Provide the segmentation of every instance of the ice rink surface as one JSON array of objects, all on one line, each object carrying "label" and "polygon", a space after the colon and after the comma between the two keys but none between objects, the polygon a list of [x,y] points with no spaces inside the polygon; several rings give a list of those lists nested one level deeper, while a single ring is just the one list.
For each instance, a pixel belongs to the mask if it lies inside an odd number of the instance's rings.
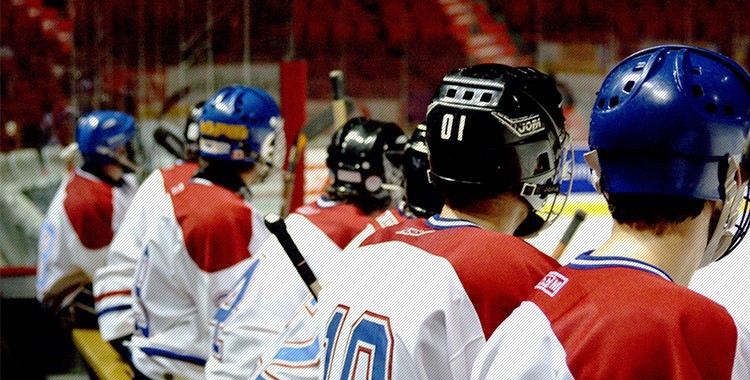
[{"label": "ice rink surface", "polygon": [[[750,237],[742,241],[738,248],[726,257],[698,271],[691,281],[690,288],[710,298],[726,307],[732,315],[746,326],[750,326]],[[583,209],[589,213],[586,219],[581,225],[571,241],[560,261],[565,264],[583,252],[594,249],[603,243],[610,235],[613,220],[606,212],[606,204],[601,196],[593,194],[572,194],[563,213],[556,222],[538,236],[527,241],[546,253],[551,253],[570,222],[577,207]]]}]

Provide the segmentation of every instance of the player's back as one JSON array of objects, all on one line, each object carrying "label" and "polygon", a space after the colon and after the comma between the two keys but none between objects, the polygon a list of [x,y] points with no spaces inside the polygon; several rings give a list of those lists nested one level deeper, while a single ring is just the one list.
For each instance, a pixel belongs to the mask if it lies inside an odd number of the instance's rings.
[{"label": "player's back", "polygon": [[687,379],[715,379],[748,378],[747,359],[737,360],[737,356],[747,356],[748,330],[735,322],[725,309],[711,300],[672,282],[665,272],[639,261],[607,257],[592,257],[584,254],[567,266],[549,274],[539,283],[527,302],[523,303],[494,333],[477,362],[472,376],[476,379],[512,378],[532,379],[536,378]]},{"label": "player's back", "polygon": [[379,231],[368,238],[342,262],[340,272],[321,292],[318,313],[325,358],[325,378],[351,377],[360,378],[378,378],[382,372],[386,378],[409,379],[438,379],[467,378],[475,357],[488,335],[528,293],[541,277],[556,266],[554,261],[520,239],[482,229],[470,222],[433,217],[427,220],[415,219]]},{"label": "player's back", "polygon": [[[300,336],[315,337],[315,326],[312,320],[314,304],[308,308],[300,307],[311,297],[309,291],[276,238],[271,237],[257,252],[257,263],[251,266],[221,306],[212,323],[213,335],[213,354],[206,366],[207,373],[213,378],[235,378],[249,374],[256,369],[261,353],[266,361],[268,373],[279,378],[305,378],[317,364],[318,352],[299,344],[286,344],[293,336],[279,336],[285,331]],[[354,205],[337,202],[321,197],[316,202],[302,206],[285,219],[287,230],[310,266],[320,281],[325,281],[330,272],[336,271],[343,247],[372,220]],[[275,340],[279,340],[277,346],[271,345]],[[280,352],[284,358],[275,358]]]}]

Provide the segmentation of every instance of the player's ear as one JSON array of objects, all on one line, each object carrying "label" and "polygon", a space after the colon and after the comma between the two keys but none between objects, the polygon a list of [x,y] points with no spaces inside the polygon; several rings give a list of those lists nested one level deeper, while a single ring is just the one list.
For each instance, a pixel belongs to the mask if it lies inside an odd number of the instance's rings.
[{"label": "player's ear", "polygon": [[597,192],[602,193],[601,184],[600,185],[601,177],[601,169],[597,150],[592,150],[584,154],[584,158],[586,162],[590,168],[590,180]]}]

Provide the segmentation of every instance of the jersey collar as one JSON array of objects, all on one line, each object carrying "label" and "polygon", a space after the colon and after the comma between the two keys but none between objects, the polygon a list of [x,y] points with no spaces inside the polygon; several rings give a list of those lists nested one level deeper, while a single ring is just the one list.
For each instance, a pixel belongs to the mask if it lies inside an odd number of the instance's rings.
[{"label": "jersey collar", "polygon": [[472,222],[463,219],[445,218],[442,217],[438,214],[437,214],[427,219],[426,224],[430,227],[437,230],[449,229],[451,228],[470,227],[481,228],[480,226]]},{"label": "jersey collar", "polygon": [[565,266],[576,269],[595,269],[613,267],[625,267],[635,269],[652,273],[672,282],[674,281],[666,272],[652,265],[639,260],[628,258],[613,256],[590,256],[593,251],[589,251],[580,255]]},{"label": "jersey collar", "polygon": [[332,200],[324,196],[322,196],[317,199],[316,203],[318,207],[323,208],[329,208],[337,205],[341,203],[342,202]]}]

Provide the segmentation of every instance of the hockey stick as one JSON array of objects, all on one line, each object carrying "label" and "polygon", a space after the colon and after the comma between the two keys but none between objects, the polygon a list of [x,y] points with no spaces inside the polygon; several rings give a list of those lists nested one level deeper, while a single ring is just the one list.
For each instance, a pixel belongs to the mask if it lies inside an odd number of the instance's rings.
[{"label": "hockey stick", "polygon": [[585,219],[587,214],[584,210],[578,209],[575,213],[571,221],[563,235],[558,244],[550,256],[557,261],[561,258],[567,246],[576,232],[580,225]]},{"label": "hockey stick", "polygon": [[295,179],[296,168],[299,163],[303,152],[309,140],[314,138],[327,129],[332,125],[337,129],[343,125],[354,110],[354,104],[352,100],[345,97],[343,77],[343,72],[339,70],[334,70],[329,73],[329,77],[333,88],[333,99],[330,107],[319,113],[302,128],[296,137],[294,146],[290,150],[288,158],[289,165],[284,177],[284,183],[282,199],[282,207],[280,212],[281,216],[286,216],[290,213]]},{"label": "hockey stick", "polygon": [[318,297],[321,287],[315,275],[288,232],[285,222],[280,216],[273,214],[269,214],[264,219],[265,224],[271,233],[276,236],[280,244],[288,256],[300,276],[312,294],[316,301]]},{"label": "hockey stick", "polygon": [[185,159],[184,154],[185,144],[183,140],[178,136],[161,125],[154,130],[153,135],[154,141],[174,156],[179,159]]}]

